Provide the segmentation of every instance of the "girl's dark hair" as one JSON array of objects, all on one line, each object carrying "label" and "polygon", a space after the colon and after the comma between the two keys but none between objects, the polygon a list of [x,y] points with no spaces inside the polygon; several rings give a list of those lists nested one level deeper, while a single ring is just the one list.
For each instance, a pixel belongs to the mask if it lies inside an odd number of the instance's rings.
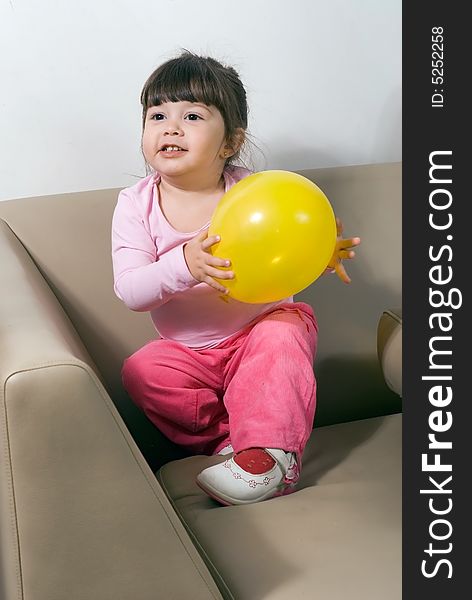
[{"label": "girl's dark hair", "polygon": [[[199,102],[217,107],[224,119],[226,139],[231,140],[239,127],[246,131],[248,120],[248,110],[246,92],[237,72],[233,67],[224,65],[212,58],[199,56],[185,50],[180,56],[169,60],[157,68],[149,77],[145,83],[141,93],[142,115],[142,125],[144,130],[146,113],[149,108],[167,102],[176,102],[180,101]],[[232,157],[233,160],[238,153]]]}]

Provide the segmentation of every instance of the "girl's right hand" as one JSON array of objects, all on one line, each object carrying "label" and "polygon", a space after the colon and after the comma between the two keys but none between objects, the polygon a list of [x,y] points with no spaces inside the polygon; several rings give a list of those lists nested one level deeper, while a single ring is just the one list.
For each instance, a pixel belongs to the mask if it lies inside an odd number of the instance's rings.
[{"label": "girl's right hand", "polygon": [[216,235],[208,237],[208,231],[207,229],[184,245],[184,256],[190,272],[195,279],[201,282],[208,284],[216,290],[226,295],[230,291],[213,278],[224,279],[233,279],[235,274],[231,271],[223,270],[216,267],[229,267],[231,263],[228,259],[223,259],[212,256],[208,250],[212,246],[220,241],[220,237]]}]

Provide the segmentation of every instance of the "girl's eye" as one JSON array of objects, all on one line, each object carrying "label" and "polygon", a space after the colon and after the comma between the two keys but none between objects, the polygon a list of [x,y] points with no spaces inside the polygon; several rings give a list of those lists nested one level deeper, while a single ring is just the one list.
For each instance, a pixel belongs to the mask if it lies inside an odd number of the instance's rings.
[{"label": "girl's eye", "polygon": [[203,118],[199,115],[195,113],[190,113],[185,117],[189,120],[193,120],[193,121],[202,119]]},{"label": "girl's eye", "polygon": [[151,115],[150,119],[153,120],[162,120],[164,119],[164,115],[161,113],[155,113]]}]

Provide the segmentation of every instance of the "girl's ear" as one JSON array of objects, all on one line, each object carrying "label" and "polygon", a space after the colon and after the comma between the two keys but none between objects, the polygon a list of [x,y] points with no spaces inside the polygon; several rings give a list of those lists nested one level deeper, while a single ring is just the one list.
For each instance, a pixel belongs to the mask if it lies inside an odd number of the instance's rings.
[{"label": "girl's ear", "polygon": [[234,155],[239,151],[245,140],[246,134],[244,128],[237,128],[231,137],[227,141],[224,147],[224,150],[222,156],[223,158],[227,159]]},{"label": "girl's ear", "polygon": [[235,154],[239,151],[245,140],[246,134],[245,130],[242,128],[237,128],[234,133],[231,140],[231,148],[234,154]]}]

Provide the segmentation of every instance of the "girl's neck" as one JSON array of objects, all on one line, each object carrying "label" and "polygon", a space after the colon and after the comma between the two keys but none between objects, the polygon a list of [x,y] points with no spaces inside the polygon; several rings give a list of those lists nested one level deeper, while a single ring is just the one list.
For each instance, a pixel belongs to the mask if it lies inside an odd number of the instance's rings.
[{"label": "girl's neck", "polygon": [[209,223],[212,215],[218,203],[225,192],[225,184],[223,174],[218,182],[208,182],[203,186],[194,186],[190,189],[173,183],[164,177],[157,184],[157,196],[162,213],[170,225],[178,231],[187,233],[197,231]]},{"label": "girl's neck", "polygon": [[183,198],[191,195],[195,198],[195,195],[207,196],[224,191],[225,187],[224,175],[221,173],[211,177],[207,177],[199,181],[192,178],[191,183],[186,181],[181,178],[175,179],[160,175],[160,179],[159,186],[162,192]]}]

